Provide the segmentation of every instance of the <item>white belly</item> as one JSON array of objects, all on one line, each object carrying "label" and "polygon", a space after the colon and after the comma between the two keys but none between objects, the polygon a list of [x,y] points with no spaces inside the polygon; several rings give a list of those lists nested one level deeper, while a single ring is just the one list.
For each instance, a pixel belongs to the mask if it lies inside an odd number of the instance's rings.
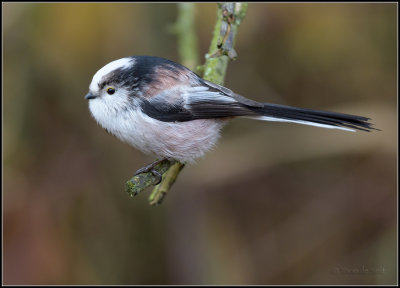
[{"label": "white belly", "polygon": [[94,117],[102,127],[106,129],[121,140],[131,145],[145,153],[160,157],[172,158],[184,163],[190,163],[195,159],[202,156],[215,145],[218,140],[220,130],[224,125],[226,121],[222,120],[204,119],[182,122],[165,122],[154,119],[146,115],[140,110],[134,110],[135,112],[124,111],[119,113],[114,113],[102,111],[97,112],[95,101],[91,101],[90,105],[90,109]]}]

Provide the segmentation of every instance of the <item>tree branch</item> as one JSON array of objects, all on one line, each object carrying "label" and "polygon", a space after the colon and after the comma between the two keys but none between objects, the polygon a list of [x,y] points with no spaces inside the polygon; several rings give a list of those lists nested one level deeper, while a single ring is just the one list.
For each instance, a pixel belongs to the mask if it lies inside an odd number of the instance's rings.
[{"label": "tree branch", "polygon": [[[233,49],[238,28],[246,14],[248,5],[247,3],[219,3],[217,11],[217,21],[214,30],[209,52],[206,56],[206,61],[203,67],[199,67],[203,72],[203,78],[218,84],[223,84],[229,60],[237,57],[237,52]],[[195,37],[194,20],[194,3],[178,3],[178,18],[176,23],[172,26],[171,31],[177,34],[178,40],[179,51],[183,65],[193,70],[197,62],[197,42]],[[166,160],[160,163],[153,168],[163,176],[161,181],[153,190],[149,198],[150,205],[159,205],[185,165],[179,162]],[[155,184],[157,180],[155,176],[151,173],[142,173],[130,179],[126,184],[126,190],[130,196],[135,196],[146,188]]]},{"label": "tree branch", "polygon": [[[125,189],[128,194],[132,197],[137,195],[137,194],[141,192],[148,187],[151,186],[157,185],[157,181],[158,181],[157,177],[152,174],[154,173],[148,172],[144,173],[141,173],[132,177],[131,179],[126,182]],[[156,165],[153,169],[162,175],[168,171],[168,169],[170,169],[172,165],[176,164],[176,162],[168,161],[170,160],[165,160]]]},{"label": "tree branch", "polygon": [[248,5],[247,3],[218,3],[217,20],[214,30],[213,35],[208,55],[206,53],[206,62],[203,68],[204,69],[203,78],[216,84],[223,85],[228,63],[230,59],[236,59],[237,55],[236,51],[233,48],[234,46],[238,28],[240,25],[246,14]]},{"label": "tree branch", "polygon": [[184,167],[184,164],[180,163],[181,162],[176,162],[176,163],[172,165],[164,175],[162,180],[153,190],[149,197],[149,203],[152,205],[157,205],[161,204],[161,203],[167,192],[168,192],[175,181],[177,177],[180,172]]}]

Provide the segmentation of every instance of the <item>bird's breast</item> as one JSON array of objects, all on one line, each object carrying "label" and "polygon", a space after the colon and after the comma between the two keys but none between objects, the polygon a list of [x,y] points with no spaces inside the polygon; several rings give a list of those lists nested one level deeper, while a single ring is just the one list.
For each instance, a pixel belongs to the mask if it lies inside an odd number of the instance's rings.
[{"label": "bird's breast", "polygon": [[202,156],[215,145],[219,138],[220,130],[226,122],[224,120],[208,119],[202,119],[183,122],[165,122],[154,119],[142,112],[140,108],[134,109],[127,109],[117,112],[103,107],[98,103],[90,101],[90,109],[93,116],[101,126],[121,140],[125,142],[147,154],[154,155],[158,157],[165,157],[172,158],[185,163],[191,162],[195,159]]}]

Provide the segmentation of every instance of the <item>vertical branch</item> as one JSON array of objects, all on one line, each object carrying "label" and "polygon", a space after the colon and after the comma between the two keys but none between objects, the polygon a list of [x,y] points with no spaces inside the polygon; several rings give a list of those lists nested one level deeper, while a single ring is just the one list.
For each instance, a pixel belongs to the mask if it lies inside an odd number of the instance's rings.
[{"label": "vertical branch", "polygon": [[[190,69],[194,69],[198,62],[199,57],[195,27],[195,4],[191,3],[178,3],[178,15],[176,23],[171,27],[171,31],[177,35],[178,49],[181,63]],[[156,185],[149,197],[149,203],[152,205],[159,205],[176,180],[177,176],[184,167],[184,164],[178,162],[174,162],[163,176],[161,183]]]},{"label": "vertical branch", "polygon": [[230,59],[234,59],[238,56],[233,48],[235,42],[238,28],[240,25],[246,14],[248,5],[247,3],[225,3],[221,4],[218,4],[217,17],[217,21],[213,33],[213,37],[210,46],[209,52],[206,56],[206,61],[203,68],[204,70],[203,78],[216,84],[223,85],[228,63]]},{"label": "vertical branch", "polygon": [[184,167],[184,164],[180,163],[181,162],[177,162],[173,165],[172,165],[164,175],[162,180],[153,190],[149,197],[149,201],[150,205],[157,205],[161,204],[161,203],[167,192],[168,192],[175,181],[177,177],[180,172]]},{"label": "vertical branch", "polygon": [[[203,78],[212,82],[223,85],[228,63],[230,59],[235,59],[238,55],[233,48],[237,34],[237,30],[246,14],[248,3],[219,3],[217,13],[217,21],[215,26],[209,51],[206,55],[206,61],[203,67]],[[196,36],[194,25],[194,3],[178,3],[178,15],[177,22],[171,27],[171,31],[177,34],[179,52],[182,64],[193,70],[197,63],[198,56]],[[155,166],[154,169],[163,175],[161,183],[155,186],[149,198],[150,205],[159,205],[175,181],[178,175],[185,165],[175,161],[166,161]],[[133,196],[155,183],[155,180],[151,173],[142,173],[135,176],[126,183],[126,191]]]}]

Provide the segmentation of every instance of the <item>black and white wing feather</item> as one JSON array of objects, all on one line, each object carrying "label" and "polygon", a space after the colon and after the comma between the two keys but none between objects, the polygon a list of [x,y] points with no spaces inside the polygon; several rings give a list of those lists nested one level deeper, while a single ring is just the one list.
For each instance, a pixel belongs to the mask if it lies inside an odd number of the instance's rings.
[{"label": "black and white wing feather", "polygon": [[331,112],[299,108],[288,106],[258,102],[251,100],[239,95],[224,87],[202,79],[201,82],[202,86],[188,87],[184,87],[163,92],[162,94],[143,101],[141,106],[143,111],[152,118],[162,121],[169,122],[176,122],[189,121],[199,119],[205,119],[235,117],[241,116],[261,120],[268,121],[289,122],[334,129],[339,129],[351,131],[360,130],[369,131],[373,129],[372,124],[368,122],[369,118],[360,116]]},{"label": "black and white wing feather", "polygon": [[[239,102],[235,99],[221,91],[214,91],[206,86],[197,86],[195,87],[185,87],[181,89],[176,89],[164,92],[162,95],[156,96],[142,102],[141,107],[143,111],[149,116],[158,120],[167,122],[184,121],[189,121],[199,119],[224,118],[238,116],[256,116],[260,114],[253,112],[249,107]],[[165,93],[172,94],[167,96]]]}]

